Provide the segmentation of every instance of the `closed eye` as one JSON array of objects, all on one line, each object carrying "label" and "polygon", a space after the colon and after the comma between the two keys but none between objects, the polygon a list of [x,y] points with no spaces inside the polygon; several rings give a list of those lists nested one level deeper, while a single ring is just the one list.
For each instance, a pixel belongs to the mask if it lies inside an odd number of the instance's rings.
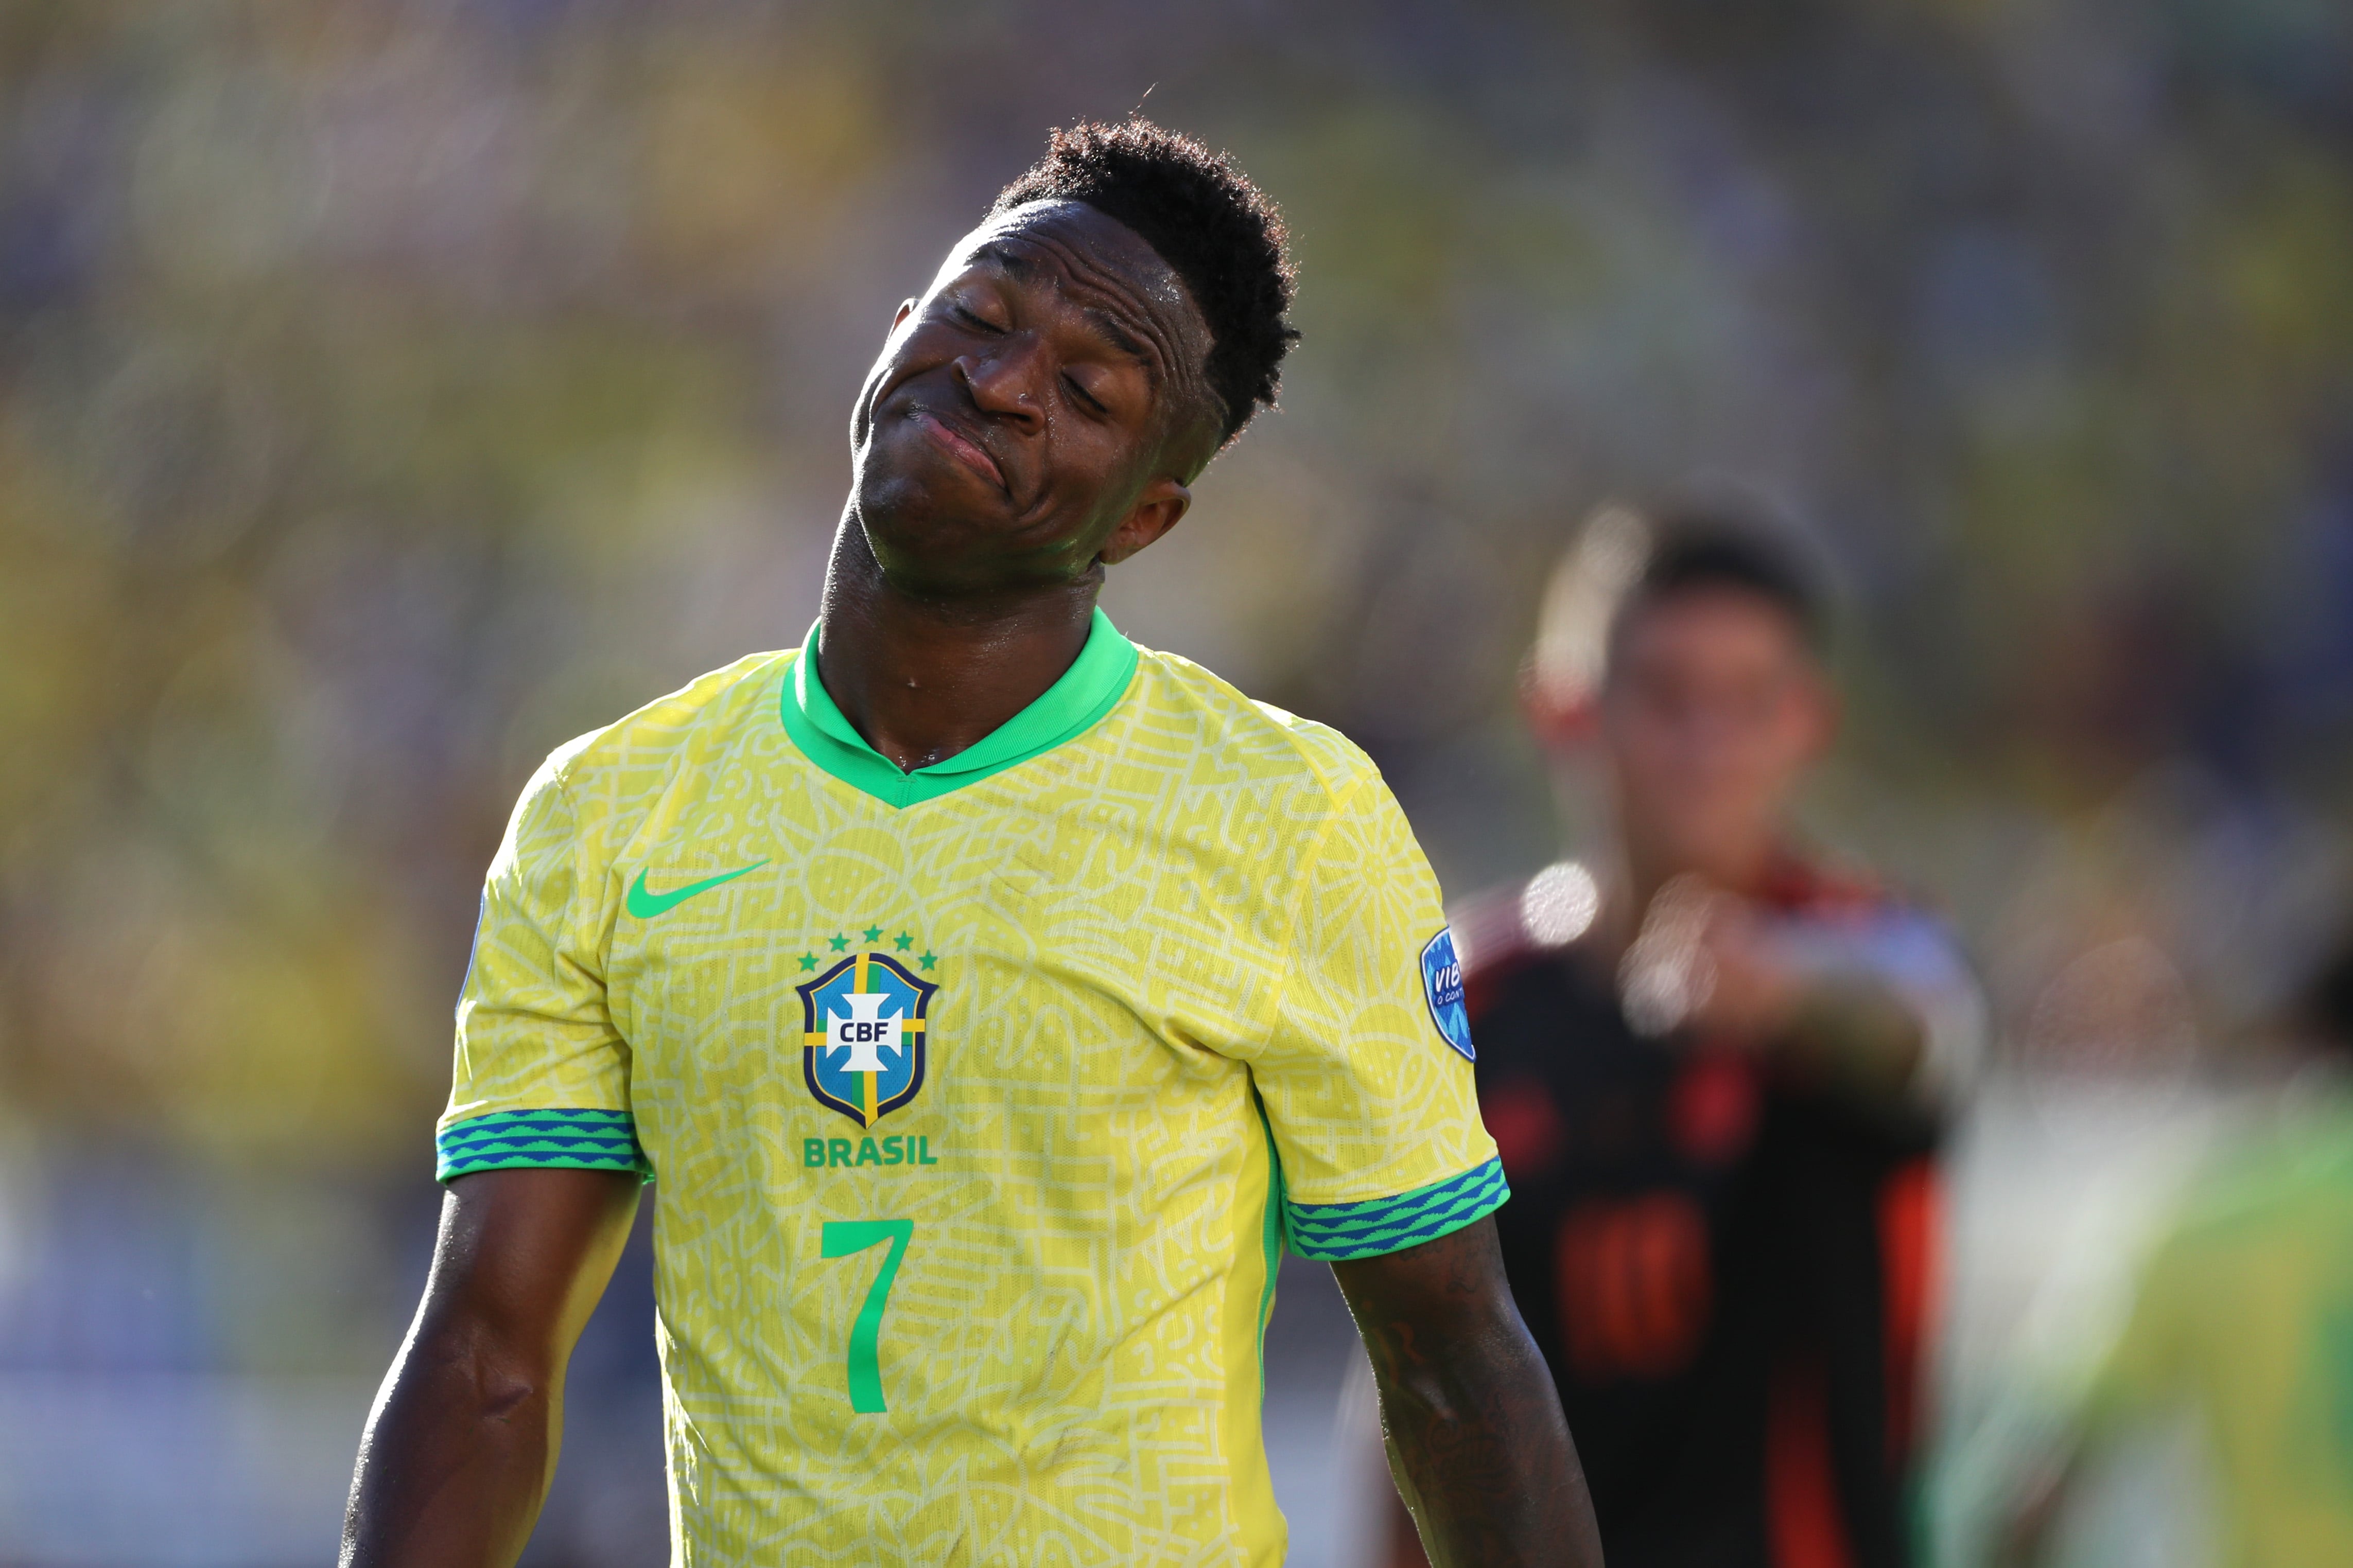
[{"label": "closed eye", "polygon": [[1084,408],[1097,415],[1107,415],[1109,411],[1105,405],[1088,392],[1084,386],[1074,377],[1067,376],[1063,377],[1066,385]]},{"label": "closed eye", "polygon": [[1000,334],[1006,330],[981,317],[961,304],[952,304],[952,310],[955,317],[963,323],[992,335]]}]

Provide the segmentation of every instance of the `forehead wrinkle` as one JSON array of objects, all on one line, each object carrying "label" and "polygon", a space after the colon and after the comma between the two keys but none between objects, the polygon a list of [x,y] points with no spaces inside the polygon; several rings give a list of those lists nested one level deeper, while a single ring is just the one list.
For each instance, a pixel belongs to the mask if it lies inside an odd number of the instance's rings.
[{"label": "forehead wrinkle", "polygon": [[[1050,268],[999,240],[982,246],[976,257],[996,263],[1017,280],[1050,282],[1058,294],[1069,298],[1071,284],[1107,301],[1108,305],[1081,306],[1083,314],[1113,348],[1137,361],[1156,385],[1166,379],[1170,368],[1183,366],[1183,356],[1168,352],[1181,333],[1180,322],[1160,321],[1154,305],[1180,308],[1184,297],[1171,288],[1168,300],[1158,300],[1152,287],[1135,285],[1113,268],[1095,263],[1081,247],[1033,231],[1008,237],[1051,253],[1062,265]],[[1119,318],[1131,314],[1142,331],[1141,338]],[[1178,368],[1176,379],[1187,381]]]},{"label": "forehead wrinkle", "polygon": [[[1116,317],[1132,319],[1157,357],[1160,374],[1152,374],[1152,362],[1145,363],[1162,421],[1179,420],[1195,414],[1219,428],[1226,416],[1224,402],[1208,380],[1208,363],[1215,339],[1180,276],[1155,251],[1114,219],[1105,218],[1133,238],[1135,247],[1159,272],[1157,279],[1131,280],[1112,267],[1093,260],[1091,248],[1053,231],[1051,213],[1017,211],[976,233],[972,261],[993,263],[1021,280],[1048,278],[1060,295],[1073,283],[1122,307]],[[1047,265],[1031,248],[1060,264]],[[1198,352],[1177,352],[1189,342]],[[1067,204],[1092,213],[1082,202]]]},{"label": "forehead wrinkle", "polygon": [[976,260],[992,262],[1018,279],[1024,281],[1037,281],[1044,278],[1047,270],[1027,257],[1001,243],[993,241],[980,247],[976,256]]},{"label": "forehead wrinkle", "polygon": [[1117,349],[1137,362],[1155,382],[1160,381],[1162,373],[1157,355],[1125,329],[1112,313],[1100,308],[1089,307],[1082,311],[1087,320]]}]

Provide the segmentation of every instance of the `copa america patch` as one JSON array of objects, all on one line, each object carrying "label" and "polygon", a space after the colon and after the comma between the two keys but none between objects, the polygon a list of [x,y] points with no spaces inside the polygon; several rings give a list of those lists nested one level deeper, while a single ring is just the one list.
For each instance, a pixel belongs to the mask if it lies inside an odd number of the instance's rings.
[{"label": "copa america patch", "polygon": [[1475,1060],[1466,1005],[1461,966],[1457,956],[1450,929],[1443,928],[1422,949],[1419,962],[1426,999],[1438,1030],[1450,1046],[1468,1060]]}]

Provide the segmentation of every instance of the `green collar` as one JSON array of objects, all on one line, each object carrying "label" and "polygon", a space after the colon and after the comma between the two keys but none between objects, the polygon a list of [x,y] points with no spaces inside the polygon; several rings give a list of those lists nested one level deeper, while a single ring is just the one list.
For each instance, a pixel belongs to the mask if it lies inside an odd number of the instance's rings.
[{"label": "green collar", "polygon": [[818,664],[820,629],[813,626],[782,692],[781,715],[788,736],[812,763],[837,779],[895,808],[915,805],[987,778],[1071,741],[1101,721],[1125,693],[1139,660],[1137,651],[1099,607],[1093,611],[1089,637],[1071,667],[1033,702],[973,746],[938,763],[906,773],[874,750],[845,718],[825,687]]}]

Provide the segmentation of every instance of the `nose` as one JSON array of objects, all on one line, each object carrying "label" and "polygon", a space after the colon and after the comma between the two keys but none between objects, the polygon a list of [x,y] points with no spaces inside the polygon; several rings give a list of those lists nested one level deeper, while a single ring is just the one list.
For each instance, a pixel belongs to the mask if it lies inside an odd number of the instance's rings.
[{"label": "nose", "polygon": [[1044,401],[1039,388],[1043,346],[1033,333],[1018,333],[995,345],[989,353],[968,353],[958,357],[954,366],[976,407],[986,414],[1022,426],[1025,433],[1042,426]]}]

